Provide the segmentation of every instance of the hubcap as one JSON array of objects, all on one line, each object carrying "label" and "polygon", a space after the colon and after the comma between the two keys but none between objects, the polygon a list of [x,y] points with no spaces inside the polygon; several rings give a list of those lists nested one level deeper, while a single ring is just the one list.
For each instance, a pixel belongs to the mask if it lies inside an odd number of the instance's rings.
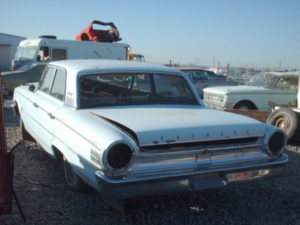
[{"label": "hubcap", "polygon": [[279,115],[281,116],[277,117],[272,125],[273,125],[281,129],[286,132],[287,131],[290,129],[291,121],[288,116],[284,115]]}]

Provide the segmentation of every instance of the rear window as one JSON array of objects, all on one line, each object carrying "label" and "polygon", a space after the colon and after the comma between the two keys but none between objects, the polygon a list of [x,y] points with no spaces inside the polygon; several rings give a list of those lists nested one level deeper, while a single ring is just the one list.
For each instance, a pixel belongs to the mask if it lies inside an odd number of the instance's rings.
[{"label": "rear window", "polygon": [[80,108],[87,108],[107,106],[136,105],[163,104],[192,105],[197,105],[198,103],[184,78],[179,76],[160,74],[101,74],[97,75],[88,75],[81,77],[79,81],[80,85]]}]

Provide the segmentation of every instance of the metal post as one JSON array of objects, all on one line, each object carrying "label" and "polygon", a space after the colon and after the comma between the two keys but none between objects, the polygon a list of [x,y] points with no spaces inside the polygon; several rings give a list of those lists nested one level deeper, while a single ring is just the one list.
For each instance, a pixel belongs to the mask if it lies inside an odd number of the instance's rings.
[{"label": "metal post", "polygon": [[6,138],[5,124],[4,117],[3,96],[2,93],[2,82],[1,71],[0,73],[0,215],[2,214],[6,214],[11,213],[12,209],[12,184],[13,162],[13,154],[9,154],[7,151]]},{"label": "metal post", "polygon": [[6,142],[6,134],[5,129],[4,114],[3,102],[2,87],[2,82],[1,71],[0,73],[0,154],[5,154],[7,153]]}]

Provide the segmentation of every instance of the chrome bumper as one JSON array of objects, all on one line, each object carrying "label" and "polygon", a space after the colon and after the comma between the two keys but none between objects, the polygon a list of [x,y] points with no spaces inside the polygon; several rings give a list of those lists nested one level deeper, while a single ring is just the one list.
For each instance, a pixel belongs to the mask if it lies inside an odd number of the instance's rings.
[{"label": "chrome bumper", "polygon": [[[105,198],[110,199],[129,199],[144,196],[164,195],[178,192],[182,192],[194,190],[200,190],[214,188],[224,186],[230,183],[245,181],[262,178],[269,178],[281,174],[274,168],[285,165],[288,161],[288,156],[282,153],[281,157],[274,161],[262,162],[250,165],[244,165],[215,168],[208,168],[206,169],[200,168],[193,171],[184,172],[173,174],[167,174],[142,177],[135,177],[114,179],[108,177],[99,170],[96,171],[95,174],[99,188]],[[238,173],[241,172],[247,172],[257,171],[251,176],[245,175],[253,173]],[[276,171],[275,175],[272,171]]]},{"label": "chrome bumper", "polygon": [[204,105],[210,108],[216,109],[218,110],[233,109],[234,105],[229,105],[225,104],[225,105],[221,103],[215,103],[204,101]]},{"label": "chrome bumper", "polygon": [[17,104],[14,100],[11,104],[11,106],[13,113],[15,116],[19,116],[19,113]]}]

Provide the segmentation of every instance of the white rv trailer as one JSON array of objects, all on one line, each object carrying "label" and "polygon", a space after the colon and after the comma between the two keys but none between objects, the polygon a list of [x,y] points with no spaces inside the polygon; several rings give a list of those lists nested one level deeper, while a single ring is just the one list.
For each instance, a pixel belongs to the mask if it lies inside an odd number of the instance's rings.
[{"label": "white rv trailer", "polygon": [[41,38],[35,39],[28,39],[20,42],[12,64],[13,69],[24,70],[30,67],[33,63],[42,62],[48,62],[61,60],[68,59],[108,59],[127,60],[129,57],[129,45],[122,43],[114,43],[94,42],[86,41],[64,40],[60,40],[53,36],[41,36]]}]

